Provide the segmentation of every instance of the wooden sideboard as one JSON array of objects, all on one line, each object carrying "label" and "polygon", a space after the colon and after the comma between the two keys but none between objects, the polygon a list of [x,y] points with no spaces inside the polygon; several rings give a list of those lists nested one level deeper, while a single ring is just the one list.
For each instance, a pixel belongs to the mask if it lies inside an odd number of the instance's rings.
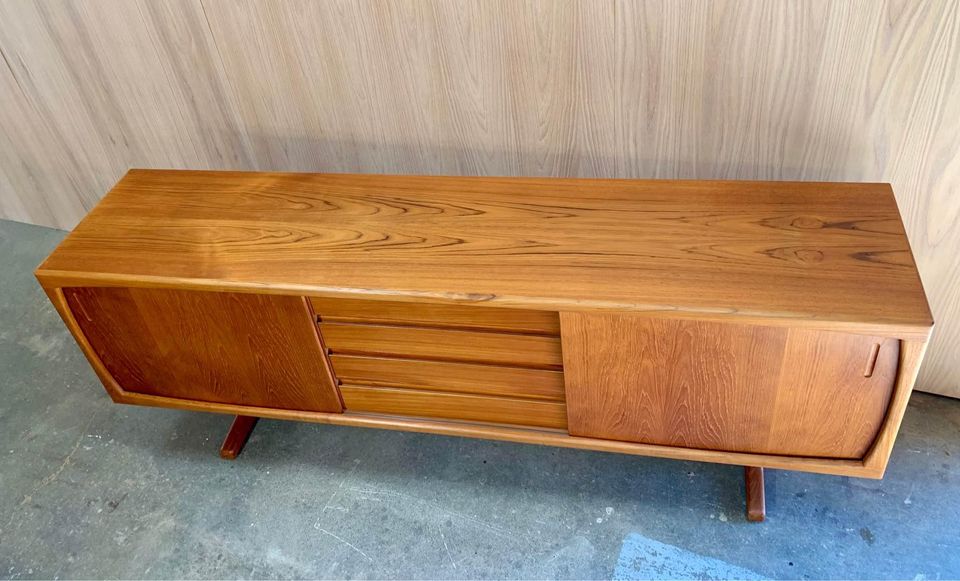
[{"label": "wooden sideboard", "polygon": [[37,269],[37,277],[114,401],[237,415],[221,455],[235,458],[259,417],[416,431],[746,466],[748,517],[763,519],[763,467],[880,478],[884,472],[933,324],[892,191],[887,184],[438,177],[131,170]]}]

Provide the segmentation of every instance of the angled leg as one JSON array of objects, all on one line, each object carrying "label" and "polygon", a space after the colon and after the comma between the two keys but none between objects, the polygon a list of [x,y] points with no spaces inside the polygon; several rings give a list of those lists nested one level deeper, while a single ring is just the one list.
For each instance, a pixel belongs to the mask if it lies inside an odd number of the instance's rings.
[{"label": "angled leg", "polygon": [[221,447],[220,454],[222,458],[231,460],[236,459],[243,449],[259,418],[249,416],[237,415],[234,420],[224,441]]},{"label": "angled leg", "polygon": [[765,518],[765,511],[764,469],[760,467],[744,467],[745,473],[746,505],[747,520],[755,522],[762,522]]}]

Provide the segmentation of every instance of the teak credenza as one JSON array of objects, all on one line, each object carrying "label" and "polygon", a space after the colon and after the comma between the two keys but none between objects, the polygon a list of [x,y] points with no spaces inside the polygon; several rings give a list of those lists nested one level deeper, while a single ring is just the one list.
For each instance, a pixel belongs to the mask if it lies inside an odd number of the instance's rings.
[{"label": "teak credenza", "polygon": [[892,191],[887,184],[438,177],[131,170],[37,269],[36,276],[115,402],[236,414],[221,455],[235,458],[259,417],[397,429],[746,466],[748,517],[763,520],[763,467],[877,478],[884,472],[933,324]]}]

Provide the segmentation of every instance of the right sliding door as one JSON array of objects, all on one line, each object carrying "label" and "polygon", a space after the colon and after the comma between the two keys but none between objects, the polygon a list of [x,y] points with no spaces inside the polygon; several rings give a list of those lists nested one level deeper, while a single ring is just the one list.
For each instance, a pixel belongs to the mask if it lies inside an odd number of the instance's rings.
[{"label": "right sliding door", "polygon": [[818,330],[601,313],[561,313],[561,330],[569,433],[573,435],[699,449],[847,459],[861,458],[873,443],[886,413],[898,369],[899,339]]}]

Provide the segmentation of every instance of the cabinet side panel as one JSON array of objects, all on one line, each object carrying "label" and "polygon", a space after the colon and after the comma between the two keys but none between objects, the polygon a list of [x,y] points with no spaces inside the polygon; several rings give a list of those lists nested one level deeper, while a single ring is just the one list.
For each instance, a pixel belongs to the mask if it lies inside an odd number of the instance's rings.
[{"label": "cabinet side panel", "polygon": [[62,288],[44,286],[44,291],[55,308],[69,331],[85,356],[111,398],[116,402],[121,403],[125,393],[109,372],[84,334],[72,312]]},{"label": "cabinet side panel", "polygon": [[111,375],[124,391],[192,400],[285,409],[336,412],[343,411],[338,395],[323,364],[323,355],[307,304],[301,297],[138,288],[83,287],[62,289],[68,304],[82,332]]},{"label": "cabinet side panel", "polygon": [[764,326],[613,314],[562,313],[561,318],[569,431],[574,435],[709,450],[850,459],[861,459],[875,439],[889,403],[897,364],[899,342],[860,335]]},{"label": "cabinet side panel", "polygon": [[882,425],[874,442],[864,458],[864,465],[874,473],[875,477],[882,477],[885,470],[911,394],[928,344],[928,339],[921,340],[906,340],[900,342],[897,376],[892,397]]}]

